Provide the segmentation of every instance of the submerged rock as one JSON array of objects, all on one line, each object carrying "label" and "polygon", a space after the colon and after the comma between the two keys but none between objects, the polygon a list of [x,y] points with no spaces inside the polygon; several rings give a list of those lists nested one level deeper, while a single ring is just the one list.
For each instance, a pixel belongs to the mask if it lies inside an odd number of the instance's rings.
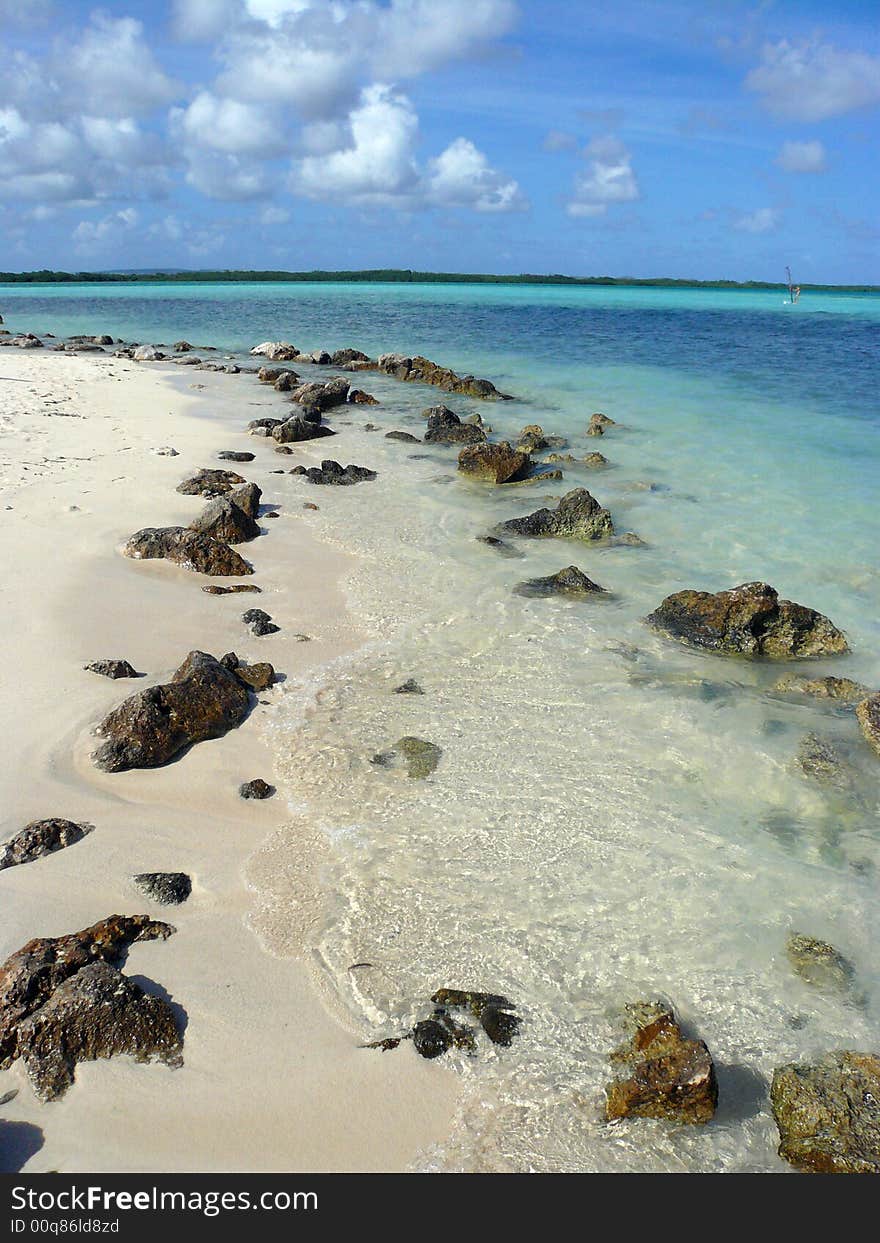
[{"label": "submerged rock", "polygon": [[868,744],[875,753],[880,757],[880,693],[874,693],[859,703],[856,709],[857,718],[863,735]]},{"label": "submerged rock", "polygon": [[245,479],[240,475],[231,471],[203,468],[197,474],[181,482],[176,488],[177,492],[186,495],[199,495],[209,499],[230,493],[235,487],[245,484]]},{"label": "submerged rock", "polygon": [[253,567],[225,542],[186,527],[170,527],[166,528],[146,528],[132,535],[123,548],[123,555],[135,559],[166,559],[192,571],[212,576],[239,576],[253,573]]},{"label": "submerged rock", "polygon": [[84,666],[85,670],[95,672],[110,679],[135,678],[141,676],[127,660],[106,659],[92,662]]},{"label": "submerged rock", "polygon": [[492,548],[502,555],[518,559],[522,559],[524,555],[521,551],[505,541],[495,536],[489,535],[483,535],[475,537],[478,541]]},{"label": "submerged rock", "polygon": [[275,792],[275,787],[266,782],[262,778],[257,778],[240,785],[239,790],[239,795],[244,799],[264,800],[272,796]]},{"label": "submerged rock", "polygon": [[608,459],[602,454],[598,452],[593,452],[586,455],[582,460],[584,465],[591,468],[599,468],[608,465]]},{"label": "submerged rock", "polygon": [[380,753],[373,757],[372,763],[383,768],[404,767],[410,778],[423,779],[431,775],[436,769],[442,755],[442,749],[431,742],[410,736],[406,736],[397,741],[389,751]]},{"label": "submerged rock", "polygon": [[772,1109],[780,1136],[779,1155],[798,1170],[816,1173],[880,1173],[880,1058],[873,1054],[845,1050],[826,1054],[813,1064],[788,1064],[774,1070],[770,1094]]},{"label": "submerged rock", "polygon": [[30,862],[65,848],[79,841],[93,831],[94,826],[87,823],[82,824],[59,818],[49,818],[32,822],[0,847],[0,870]]},{"label": "submerged rock", "polygon": [[857,773],[837,748],[833,740],[821,737],[813,732],[802,737],[797,754],[797,762],[804,774],[822,784],[847,792],[855,791],[858,783]]},{"label": "submerged rock", "polygon": [[400,441],[407,443],[421,443],[420,439],[414,435],[408,432],[399,430],[393,430],[385,433],[385,438]]},{"label": "submerged rock", "polygon": [[468,375],[460,376],[450,369],[441,366],[421,356],[410,357],[395,353],[380,354],[376,365],[379,370],[400,380],[434,385],[448,391],[484,399],[505,400],[507,395],[500,393],[491,382]]},{"label": "submerged rock", "polygon": [[192,887],[191,878],[184,872],[155,872],[137,874],[132,879],[136,888],[148,898],[162,905],[180,905],[190,897]]},{"label": "submerged rock", "polygon": [[351,485],[364,481],[374,480],[377,476],[377,472],[360,466],[349,464],[343,468],[338,462],[331,460],[323,460],[320,467],[306,468],[302,466],[294,467],[291,473],[304,475],[312,484],[343,486]]},{"label": "submerged rock", "polygon": [[461,472],[499,485],[524,478],[530,470],[532,465],[531,458],[527,453],[514,449],[507,441],[496,444],[485,443],[468,446],[460,451],[458,459],[458,468]]},{"label": "submerged rock", "polygon": [[417,681],[413,678],[409,678],[399,686],[395,688],[393,693],[398,694],[424,694],[423,690]]},{"label": "submerged rock", "polygon": [[480,1023],[485,1033],[493,1043],[508,1048],[517,1034],[521,1020],[518,1016],[492,1004],[483,1007],[480,1013]]},{"label": "submerged rock", "polygon": [[424,1058],[433,1059],[447,1052],[453,1042],[452,1035],[445,1025],[432,1018],[417,1023],[412,1032],[412,1039],[417,1052]]},{"label": "submerged rock", "polygon": [[729,655],[757,655],[778,659],[841,654],[849,650],[845,637],[827,617],[805,606],[780,598],[774,588],[763,582],[753,582],[725,591],[714,593],[686,590],[669,595],[646,620],[652,628],[694,646]]},{"label": "submerged rock", "polygon": [[812,985],[825,991],[846,992],[851,989],[855,976],[855,971],[851,963],[830,944],[801,933],[792,933],[786,941],[786,952],[791,965],[796,974]]},{"label": "submerged rock", "polygon": [[831,676],[816,678],[808,678],[797,675],[786,675],[774,684],[773,690],[778,693],[799,694],[838,701],[847,704],[854,704],[871,693],[868,688],[850,679]]},{"label": "submerged rock", "polygon": [[607,594],[606,589],[595,583],[576,566],[569,566],[550,576],[526,580],[517,584],[514,590],[519,595],[535,597],[543,597],[559,594],[582,597],[598,594]]},{"label": "submerged rock", "polygon": [[104,718],[96,733],[106,740],[93,755],[95,765],[106,772],[117,772],[135,768],[150,768],[163,765],[193,743],[221,736],[242,723],[249,709],[249,692],[246,684],[214,657],[199,651],[192,651],[175,673],[170,683],[157,685],[135,693]]},{"label": "submerged rock", "polygon": [[586,540],[595,540],[607,538],[613,535],[614,529],[610,512],[602,507],[586,489],[578,488],[565,494],[554,509],[543,508],[525,517],[508,520],[502,524],[501,529],[519,535],[542,537],[558,536]]},{"label": "submerged rock", "polygon": [[704,1124],[711,1120],[717,1107],[718,1091],[713,1060],[704,1042],[685,1038],[671,1008],[657,1002],[645,1002],[627,1007],[628,1026],[634,1030],[630,1041],[612,1054],[612,1060],[621,1067],[619,1076],[606,1086],[606,1118],[610,1120],[634,1116],[665,1119],[681,1123]]}]

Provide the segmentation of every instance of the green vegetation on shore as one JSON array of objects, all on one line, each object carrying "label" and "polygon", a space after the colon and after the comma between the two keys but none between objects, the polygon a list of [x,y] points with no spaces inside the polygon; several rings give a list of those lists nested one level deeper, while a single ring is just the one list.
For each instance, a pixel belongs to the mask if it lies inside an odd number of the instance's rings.
[{"label": "green vegetation on shore", "polygon": [[[26,283],[41,284],[86,283],[297,283],[370,283],[552,285],[727,289],[738,290],[774,290],[787,288],[785,282],[778,282],[619,277],[603,276],[577,277],[555,274],[537,275],[531,274],[509,275],[429,272],[395,269],[376,269],[356,271],[313,271],[301,272],[240,270],[97,272],[72,273],[48,270],[29,272],[0,272],[0,284]],[[802,284],[803,290],[867,293],[880,293],[880,286]]]}]

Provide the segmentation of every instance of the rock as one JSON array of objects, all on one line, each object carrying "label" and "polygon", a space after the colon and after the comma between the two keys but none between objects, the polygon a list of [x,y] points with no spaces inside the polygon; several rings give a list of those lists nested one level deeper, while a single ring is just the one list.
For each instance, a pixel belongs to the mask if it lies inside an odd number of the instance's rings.
[{"label": "rock", "polygon": [[485,1006],[480,1012],[480,1021],[484,1031],[493,1043],[506,1047],[510,1046],[517,1033],[521,1021],[518,1016],[491,1004]]},{"label": "rock", "polygon": [[172,349],[177,353],[187,353],[193,350],[193,346],[185,340],[179,340],[173,344]]},{"label": "rock", "polygon": [[377,476],[377,472],[366,468],[350,464],[343,468],[338,462],[331,460],[323,460],[320,467],[305,468],[301,466],[295,467],[291,473],[305,475],[312,484],[343,486],[351,485],[364,481],[374,480]]},{"label": "rock", "polygon": [[178,366],[197,366],[207,370],[216,370],[215,366],[203,363],[202,359],[196,356],[180,357],[174,361]]},{"label": "rock", "polygon": [[174,448],[170,446],[160,446],[150,450],[153,455],[174,457],[179,455],[178,451]]},{"label": "rock", "polygon": [[9,341],[4,343],[18,348],[25,349],[43,348],[43,343],[38,337],[30,333],[12,336]]},{"label": "rock", "polygon": [[280,444],[301,442],[334,435],[333,431],[329,428],[306,419],[300,413],[290,417],[271,430],[272,437]]},{"label": "rock", "polygon": [[430,384],[448,391],[485,399],[499,400],[506,399],[506,395],[499,392],[491,382],[471,376],[460,376],[450,369],[441,367],[435,363],[421,356],[410,357],[399,354],[381,354],[377,362],[377,369],[400,380]]},{"label": "rock", "polygon": [[583,459],[583,464],[593,469],[603,467],[608,465],[608,460],[600,452],[594,452],[586,455]]},{"label": "rock", "polygon": [[148,898],[162,905],[180,905],[190,897],[192,887],[191,878],[184,872],[155,872],[137,874],[132,879],[136,888]]},{"label": "rock", "polygon": [[423,443],[437,443],[442,444],[465,443],[470,444],[486,442],[486,435],[482,428],[476,425],[462,423],[456,414],[444,406],[439,406],[425,412],[427,419],[427,429]]},{"label": "rock", "polygon": [[447,988],[441,988],[432,995],[431,999],[434,1004],[445,1008],[462,1009],[467,1009],[477,1017],[481,1016],[485,1006],[491,1006],[499,1009],[508,1010],[514,1008],[505,996],[478,991]]},{"label": "rock", "polygon": [[420,439],[408,432],[399,430],[393,430],[385,433],[385,438],[410,443],[421,443]]},{"label": "rock", "polygon": [[261,383],[274,385],[279,378],[286,375],[297,374],[284,368],[261,366],[257,372],[257,379]]},{"label": "rock", "polygon": [[517,448],[522,451],[531,454],[539,452],[549,447],[549,443],[544,434],[543,429],[540,425],[528,425],[522,429],[518,439]]},{"label": "rock", "polygon": [[85,670],[95,672],[110,679],[133,678],[141,676],[126,660],[105,659],[92,662],[84,666]]},{"label": "rock", "polygon": [[258,515],[262,494],[261,489],[254,483],[247,483],[235,488],[229,494],[229,499],[250,518],[255,519]]},{"label": "rock", "polygon": [[582,597],[597,594],[606,594],[606,589],[594,583],[577,566],[569,566],[550,576],[528,580],[518,583],[514,589],[516,594],[533,597],[543,597],[559,594]]},{"label": "rock", "polygon": [[603,436],[604,434],[604,427],[600,424],[595,424],[591,422],[586,429],[586,435],[590,437]]},{"label": "rock", "polygon": [[863,735],[868,744],[876,754],[880,757],[880,692],[869,696],[858,704],[856,708],[856,714]]},{"label": "rock", "polygon": [[244,463],[255,460],[255,454],[245,451],[222,451],[218,453],[218,459]]},{"label": "rock", "polygon": [[802,933],[792,933],[786,941],[786,951],[790,964],[797,975],[819,989],[832,992],[847,992],[851,989],[855,976],[855,971],[851,963],[831,945]]},{"label": "rock", "polygon": [[617,425],[614,420],[602,413],[596,412],[591,415],[588,426],[598,426],[604,428]]},{"label": "rock", "polygon": [[260,535],[261,531],[259,525],[253,518],[237,505],[230,495],[209,501],[200,515],[191,522],[190,529],[227,544],[235,544],[252,540]]},{"label": "rock", "polygon": [[31,822],[16,835],[0,847],[0,870],[30,862],[74,844],[93,831],[94,826],[87,823],[77,823],[61,818],[49,818]]},{"label": "rock", "polygon": [[393,693],[398,694],[424,694],[424,691],[414,678],[410,678],[395,688]]},{"label": "rock", "polygon": [[212,576],[238,576],[253,573],[253,568],[234,550],[228,544],[196,530],[183,527],[146,528],[131,536],[123,549],[123,555],[136,559],[167,559],[192,571]]},{"label": "rock", "polygon": [[442,749],[430,742],[411,736],[407,736],[397,741],[389,751],[380,753],[373,758],[372,762],[378,766],[391,768],[400,766],[405,767],[408,777],[415,779],[425,779],[436,770],[442,755]]},{"label": "rock", "polygon": [[337,377],[325,382],[312,382],[301,385],[291,393],[291,399],[301,405],[322,411],[327,410],[346,403],[349,392],[349,382],[343,377]]},{"label": "rock", "polygon": [[313,364],[318,365],[328,365],[331,360],[331,356],[327,351],[320,349],[312,350],[307,359]]},{"label": "rock", "polygon": [[272,796],[275,792],[275,787],[268,784],[263,779],[257,778],[245,783],[241,784],[239,788],[239,794],[244,799],[250,799],[263,800]]},{"label": "rock", "polygon": [[268,436],[274,428],[280,425],[285,420],[272,417],[261,417],[250,420],[246,426],[246,431],[251,435],[259,435]]},{"label": "rock", "polygon": [[844,792],[854,792],[857,786],[857,775],[831,739],[823,738],[814,733],[809,733],[802,738],[797,753],[797,763],[806,775],[824,785],[832,787]]},{"label": "rock", "polygon": [[134,349],[132,356],[134,361],[161,361],[167,356],[159,350],[156,346],[148,345],[141,345]]},{"label": "rock", "polygon": [[330,358],[330,364],[335,367],[342,367],[354,362],[360,362],[369,363],[373,361],[367,355],[356,349],[348,348],[344,348],[334,352]]},{"label": "rock", "polygon": [[646,541],[633,532],[626,532],[613,536],[610,542],[612,547],[618,546],[635,547],[647,547]]},{"label": "rock", "polygon": [[553,464],[555,463],[570,464],[576,463],[577,459],[571,454],[550,453],[544,460],[544,464]]},{"label": "rock", "polygon": [[508,557],[522,559],[523,555],[520,550],[495,536],[491,535],[482,535],[475,537],[477,541],[482,543],[492,548],[500,554]]},{"label": "rock", "polygon": [[299,358],[299,352],[296,347],[286,342],[264,342],[250,349],[250,354],[256,356],[263,356],[272,361],[291,361]]},{"label": "rock", "polygon": [[753,582],[715,594],[688,590],[669,595],[645,621],[654,629],[686,643],[727,655],[758,655],[778,659],[841,654],[849,650],[845,637],[825,616],[803,605],[780,599],[775,589],[765,583]]},{"label": "rock", "polygon": [[645,1002],[627,1007],[628,1027],[634,1030],[630,1041],[611,1055],[611,1060],[620,1066],[619,1075],[606,1086],[606,1118],[610,1120],[634,1116],[665,1119],[680,1123],[703,1124],[711,1120],[717,1107],[718,1091],[713,1060],[704,1041],[685,1039],[671,1009],[661,1003]]},{"label": "rock", "polygon": [[828,676],[812,679],[797,675],[786,675],[774,684],[773,691],[779,693],[799,694],[838,701],[847,704],[855,704],[862,698],[870,694],[870,689],[850,679]]},{"label": "rock", "polygon": [[348,402],[352,404],[356,404],[375,405],[379,404],[378,399],[374,396],[362,390],[356,389],[348,391]]},{"label": "rock", "polygon": [[880,1058],[874,1054],[843,1050],[826,1054],[813,1064],[788,1064],[774,1070],[770,1093],[772,1109],[780,1136],[779,1155],[798,1170],[816,1173],[880,1173]]},{"label": "rock", "polygon": [[448,1051],[452,1044],[452,1036],[447,1027],[435,1019],[427,1019],[416,1024],[412,1032],[413,1043],[420,1056],[429,1059],[433,1059]]},{"label": "rock", "polygon": [[248,687],[211,655],[193,650],[174,674],[171,682],[151,687],[132,695],[105,717],[96,733],[105,740],[93,756],[94,765],[107,772],[117,772],[135,768],[151,768],[163,765],[194,743],[221,736],[242,723],[250,708]]},{"label": "rock", "polygon": [[509,520],[503,524],[501,529],[515,534],[540,537],[559,536],[589,540],[608,538],[615,532],[609,511],[601,507],[586,489],[578,488],[564,495],[554,510],[544,508],[524,517]]},{"label": "rock", "polygon": [[311,502],[305,502],[302,507],[304,510],[319,511],[319,506]]},{"label": "rock", "polygon": [[242,619],[250,628],[252,633],[257,637],[279,632],[280,628],[272,622],[271,616],[263,610],[254,608],[248,610],[242,614]]},{"label": "rock", "polygon": [[276,379],[273,386],[276,391],[281,392],[292,392],[300,384],[300,378],[295,372],[289,371],[284,371]]},{"label": "rock", "polygon": [[530,471],[532,464],[529,454],[512,448],[508,442],[494,444],[486,443],[469,446],[460,451],[458,459],[458,468],[461,472],[499,485],[524,478]]},{"label": "rock", "polygon": [[234,653],[226,654],[220,661],[235,674],[237,678],[256,692],[268,689],[275,682],[275,669],[269,662],[257,662],[250,665],[242,663]]},{"label": "rock", "polygon": [[202,591],[208,594],[215,595],[221,595],[250,592],[257,593],[261,593],[261,588],[254,584],[236,584],[227,586],[211,585],[202,586]]},{"label": "rock", "polygon": [[209,499],[230,493],[236,486],[245,484],[245,479],[240,475],[234,472],[217,469],[201,469],[193,476],[180,483],[176,488],[177,492],[186,495],[199,495]]}]

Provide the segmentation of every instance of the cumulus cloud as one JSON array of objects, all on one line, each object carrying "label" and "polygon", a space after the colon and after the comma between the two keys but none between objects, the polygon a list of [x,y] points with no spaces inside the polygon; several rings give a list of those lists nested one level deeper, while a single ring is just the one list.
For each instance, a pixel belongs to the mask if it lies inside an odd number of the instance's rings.
[{"label": "cumulus cloud", "polygon": [[782,218],[782,214],[777,208],[763,207],[748,213],[737,216],[733,221],[733,229],[754,234],[761,234],[773,231],[778,228]]},{"label": "cumulus cloud", "polygon": [[820,121],[880,102],[880,58],[861,51],[846,51],[814,41],[795,44],[783,40],[763,46],[761,63],[746,76],[746,87],[759,95],[764,106],[775,115],[787,119],[811,122]]},{"label": "cumulus cloud", "polygon": [[82,220],[73,231],[72,236],[78,250],[85,251],[99,250],[106,241],[116,238],[122,232],[133,229],[139,222],[138,212],[132,208],[125,208],[96,220]]},{"label": "cumulus cloud", "polygon": [[517,182],[494,169],[489,163],[487,157],[469,140],[459,136],[440,155],[429,162],[426,184],[426,197],[429,202],[436,205],[470,207],[481,212],[503,212],[522,209],[527,205]]},{"label": "cumulus cloud", "polygon": [[574,217],[603,216],[609,207],[636,200],[640,197],[639,187],[631,162],[631,154],[620,140],[612,136],[604,136],[593,140],[583,152],[587,162],[587,168],[576,176],[573,194],[567,205],[567,212]]},{"label": "cumulus cloud", "polygon": [[185,143],[201,146],[236,155],[278,156],[288,149],[289,143],[282,131],[277,117],[269,110],[231,98],[221,98],[208,91],[201,91],[185,109],[173,110],[171,118],[172,127],[179,132]]},{"label": "cumulus cloud", "polygon": [[72,103],[78,111],[98,116],[123,117],[144,113],[167,105],[174,97],[178,89],[157,63],[145,40],[142,24],[130,17],[116,18],[99,12],[92,15],[91,23],[78,41],[64,47],[63,54],[59,55],[56,67]]},{"label": "cumulus cloud", "polygon": [[786,172],[795,173],[823,173],[827,167],[825,147],[818,139],[809,141],[788,141],[784,142],[776,159],[776,164]]}]

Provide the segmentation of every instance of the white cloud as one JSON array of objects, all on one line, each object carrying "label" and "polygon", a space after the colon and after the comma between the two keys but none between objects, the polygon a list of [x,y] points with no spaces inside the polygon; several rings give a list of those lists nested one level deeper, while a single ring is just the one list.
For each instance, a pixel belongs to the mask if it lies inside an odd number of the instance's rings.
[{"label": "white cloud", "polygon": [[457,138],[441,155],[430,161],[426,188],[427,200],[436,205],[469,207],[481,212],[503,212],[525,208],[526,203],[517,182],[492,168],[484,154],[465,138]]},{"label": "white cloud", "polygon": [[78,250],[85,251],[100,250],[105,242],[117,238],[120,233],[131,230],[138,224],[139,218],[137,211],[132,208],[126,208],[96,220],[82,220],[73,231],[72,236]]},{"label": "white cloud", "polygon": [[845,51],[814,41],[796,44],[784,40],[763,46],[761,63],[746,76],[746,87],[760,95],[763,105],[772,113],[782,118],[811,122],[823,120],[880,102],[880,58],[861,51]]},{"label": "white cloud", "polygon": [[776,229],[782,221],[782,214],[778,209],[766,207],[736,217],[733,222],[733,229],[754,234],[760,234],[770,232]]},{"label": "white cloud", "polygon": [[124,117],[146,113],[166,105],[173,99],[177,89],[157,63],[143,37],[143,25],[132,18],[117,18],[98,12],[92,15],[91,24],[76,43],[66,46],[58,57],[56,68],[67,91],[70,103],[80,112],[95,116]]},{"label": "white cloud", "polygon": [[594,139],[583,152],[588,162],[587,170],[576,175],[573,195],[567,205],[567,212],[574,217],[598,216],[605,213],[609,207],[636,200],[640,197],[638,183],[631,164],[631,154],[619,139],[610,136]]},{"label": "white cloud", "polygon": [[184,141],[195,146],[204,146],[231,154],[247,155],[278,156],[288,149],[289,141],[284,135],[277,117],[256,105],[229,98],[220,98],[207,90],[199,93],[185,110],[173,110],[171,120],[172,128],[179,128]]},{"label": "white cloud", "polygon": [[786,172],[797,173],[820,173],[826,171],[826,153],[823,144],[817,140],[809,141],[788,141],[784,142],[776,159],[776,164]]}]

